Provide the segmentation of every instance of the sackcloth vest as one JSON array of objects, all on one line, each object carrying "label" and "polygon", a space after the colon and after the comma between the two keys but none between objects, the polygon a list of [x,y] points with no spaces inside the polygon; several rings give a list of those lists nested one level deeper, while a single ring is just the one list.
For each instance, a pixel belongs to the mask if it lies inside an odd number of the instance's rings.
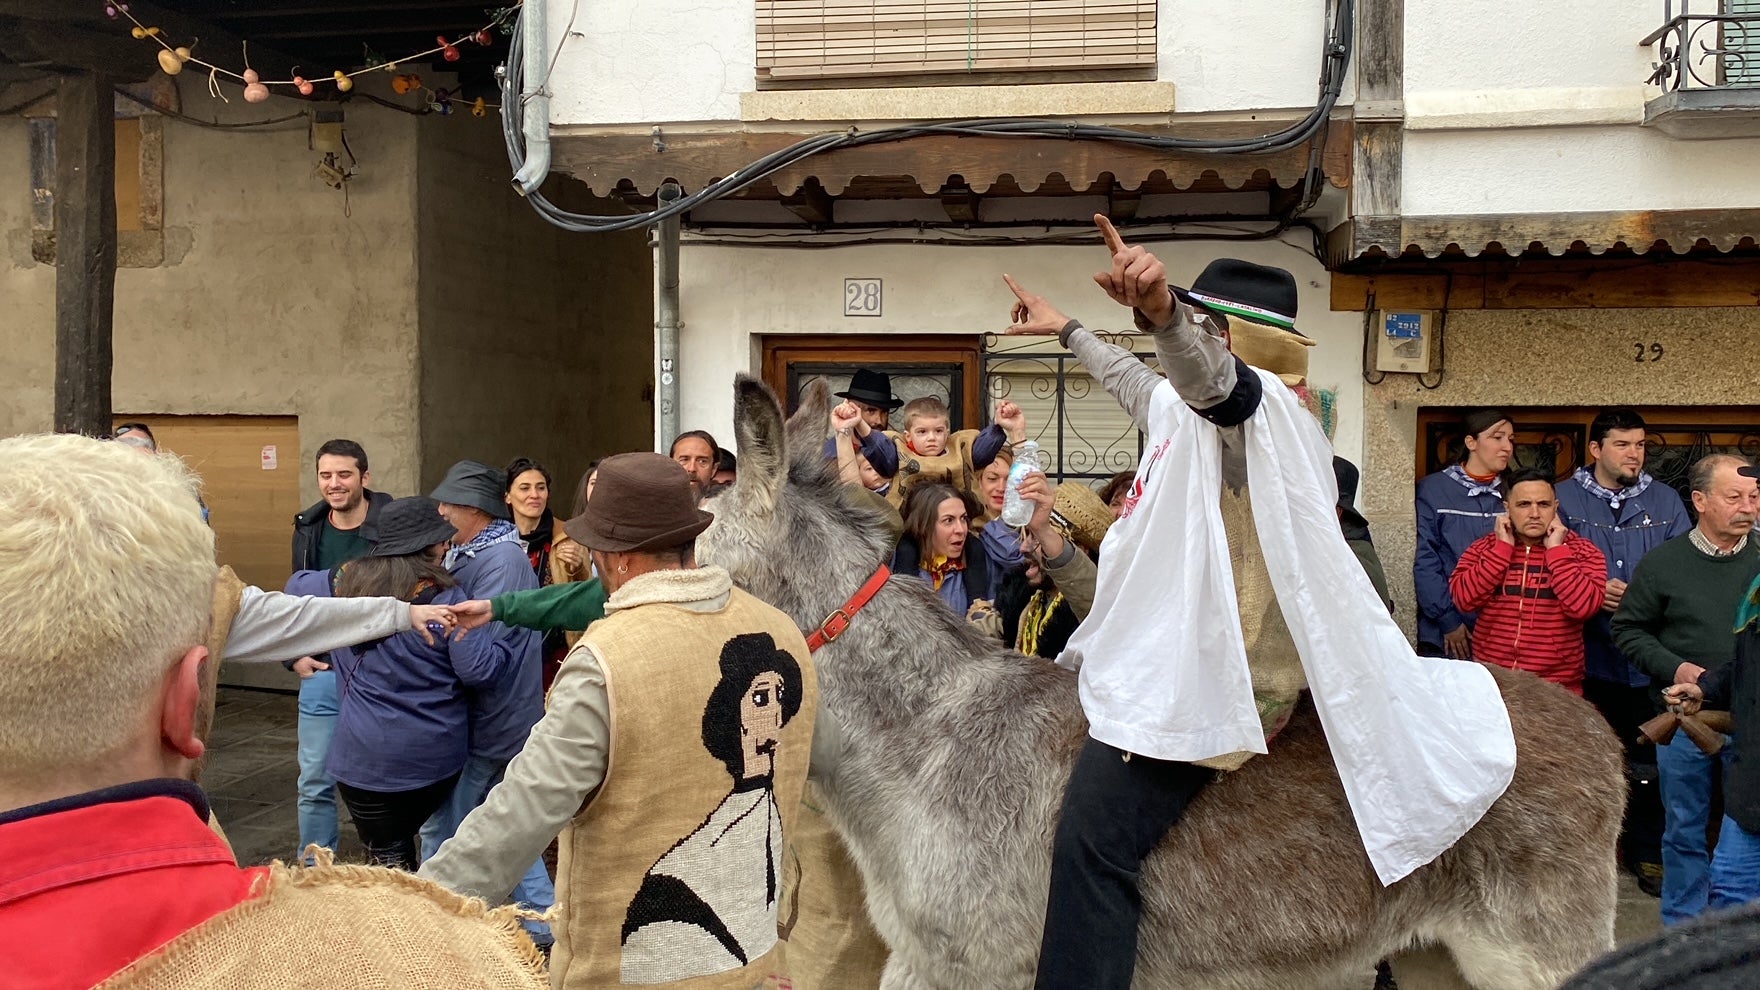
[{"label": "sackcloth vest", "polygon": [[980,431],[964,430],[948,434],[946,451],[942,455],[928,456],[912,452],[902,434],[890,431],[886,434],[897,447],[899,470],[886,497],[896,507],[901,507],[909,492],[920,485],[938,483],[950,484],[957,489],[977,495],[978,472],[972,465],[972,447]]},{"label": "sackcloth vest", "polygon": [[[210,625],[205,643],[209,651],[210,662],[215,668],[211,676],[217,681],[219,665],[224,657],[231,626],[239,610],[245,585],[230,566],[222,566],[214,582]],[[230,842],[215,815],[211,811],[208,822],[210,828],[230,847]],[[205,765],[205,755],[202,764],[198,765],[195,777],[199,783],[200,771]]]},{"label": "sackcloth vest", "polygon": [[100,984],[100,990],[282,990],[286,988],[340,985],[425,990],[449,990],[466,987],[488,990],[542,990],[548,986],[541,955],[521,928],[516,908],[487,908],[481,900],[463,897],[405,872],[376,867],[323,865],[299,869],[277,863],[260,879],[250,899],[189,930]]},{"label": "sackcloth vest", "polygon": [[[582,989],[632,985],[700,990],[745,990],[766,984],[780,969],[778,922],[789,836],[795,827],[808,767],[817,697],[816,678],[803,635],[785,614],[734,588],[725,607],[708,613],[661,601],[620,610],[595,623],[583,638],[605,673],[610,713],[610,744],[605,782],[559,838],[558,904],[564,906],[552,955],[553,986]],[[800,709],[776,731],[771,791],[740,769],[746,756],[710,753],[705,740],[716,729],[742,741],[775,731],[746,725],[762,682],[737,683],[714,704],[726,656],[742,650],[784,650],[799,670]],[[753,634],[766,634],[774,647],[757,646]]]},{"label": "sackcloth vest", "polygon": [[[1265,561],[1249,495],[1245,490],[1232,491],[1224,484],[1221,507],[1253,694],[1267,743],[1286,725],[1307,682],[1300,656],[1277,599]],[[1240,768],[1255,754],[1244,751],[1198,761],[1198,765],[1226,771]]]}]

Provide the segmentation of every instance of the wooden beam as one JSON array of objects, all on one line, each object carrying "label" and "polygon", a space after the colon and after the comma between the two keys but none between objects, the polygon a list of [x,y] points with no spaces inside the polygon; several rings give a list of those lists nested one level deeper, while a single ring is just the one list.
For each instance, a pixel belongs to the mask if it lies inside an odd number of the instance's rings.
[{"label": "wooden beam", "polygon": [[957,223],[976,223],[978,218],[980,197],[969,185],[962,185],[947,184],[940,189],[939,194],[942,206],[950,221]]},{"label": "wooden beam", "polygon": [[1108,203],[1107,212],[1108,218],[1114,222],[1127,222],[1134,219],[1140,207],[1142,196],[1141,189],[1131,190],[1124,187],[1114,178],[1108,190]]},{"label": "wooden beam", "polygon": [[111,427],[113,347],[112,326],[117,244],[115,169],[114,79],[93,73],[68,73],[62,77],[57,95],[55,220],[56,228],[56,373],[54,397],[56,431],[102,435]]},{"label": "wooden beam", "polygon": [[1331,285],[1331,308],[1336,311],[1362,311],[1371,304],[1381,309],[1442,309],[1549,309],[1745,307],[1760,305],[1760,260],[1673,260],[1621,259],[1617,261],[1563,259],[1552,262],[1527,260],[1517,266],[1509,261],[1436,265],[1430,273],[1354,275],[1334,272]]},{"label": "wooden beam", "polygon": [[783,196],[780,201],[784,206],[810,224],[827,224],[832,222],[834,202],[823,186],[815,179],[809,179],[792,195]]}]

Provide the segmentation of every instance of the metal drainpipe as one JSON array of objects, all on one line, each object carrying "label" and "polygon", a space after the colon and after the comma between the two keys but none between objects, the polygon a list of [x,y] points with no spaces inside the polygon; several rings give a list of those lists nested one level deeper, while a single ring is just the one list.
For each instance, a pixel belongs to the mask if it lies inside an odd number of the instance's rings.
[{"label": "metal drainpipe", "polygon": [[[680,219],[677,215],[661,221],[656,227],[653,236],[656,289],[655,353],[657,366],[658,404],[656,449],[663,449],[680,433],[678,363],[681,328],[679,289]],[[667,182],[658,190],[658,199],[663,206],[682,197],[682,189],[675,183]]]},{"label": "metal drainpipe", "polygon": [[548,43],[544,0],[522,4],[518,25],[524,52],[523,78],[517,81],[522,102],[523,131],[526,157],[524,164],[512,180],[517,190],[523,197],[536,191],[547,177],[551,160],[551,150],[548,125],[549,109],[548,91],[544,87],[548,80],[536,75],[548,68],[550,47]]}]

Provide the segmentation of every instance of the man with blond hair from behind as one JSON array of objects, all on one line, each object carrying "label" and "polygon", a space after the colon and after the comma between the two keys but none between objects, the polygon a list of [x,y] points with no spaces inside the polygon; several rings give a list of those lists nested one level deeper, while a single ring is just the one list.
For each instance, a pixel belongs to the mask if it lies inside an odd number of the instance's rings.
[{"label": "man with blond hair from behind", "polygon": [[87,988],[454,987],[537,988],[545,985],[541,959],[512,916],[396,871],[356,866],[240,868],[211,821],[207,798],[196,782],[212,720],[218,662],[240,593],[235,581],[217,583],[214,537],[201,519],[194,476],[175,458],[143,458],[124,447],[75,436],[28,436],[0,440],[0,695],[0,949],[0,981],[14,989]]}]

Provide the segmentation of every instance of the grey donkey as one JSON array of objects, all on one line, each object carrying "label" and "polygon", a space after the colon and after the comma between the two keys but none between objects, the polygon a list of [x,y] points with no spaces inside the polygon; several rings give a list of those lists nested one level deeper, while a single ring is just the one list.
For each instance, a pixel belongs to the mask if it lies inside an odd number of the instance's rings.
[{"label": "grey donkey", "polygon": [[[1425,943],[1447,947],[1466,982],[1482,990],[1550,989],[1614,943],[1617,838],[1625,793],[1621,747],[1591,705],[1533,676],[1493,668],[1514,724],[1519,763],[1507,792],[1450,851],[1393,886],[1383,888],[1370,868],[1315,712],[1306,704],[1264,756],[1212,784],[1142,866],[1143,911],[1135,987],[1159,990],[1297,990],[1355,984],[1384,956]],[[823,709],[843,727],[844,749],[834,768],[818,776],[827,811],[863,876],[868,912],[892,951],[881,981],[882,990],[1017,990],[1033,983],[1049,881],[1050,847],[1065,786],[1086,728],[1072,672],[988,641],[953,614],[915,576],[893,576],[840,637],[817,653]],[[823,457],[829,389],[815,381],[786,425],[778,401],[765,384],[741,375],[736,384],[735,416],[741,463],[739,483],[705,505],[716,519],[697,544],[702,562],[729,568],[736,582],[810,630],[839,608],[892,552],[884,513],[836,481]]]}]

